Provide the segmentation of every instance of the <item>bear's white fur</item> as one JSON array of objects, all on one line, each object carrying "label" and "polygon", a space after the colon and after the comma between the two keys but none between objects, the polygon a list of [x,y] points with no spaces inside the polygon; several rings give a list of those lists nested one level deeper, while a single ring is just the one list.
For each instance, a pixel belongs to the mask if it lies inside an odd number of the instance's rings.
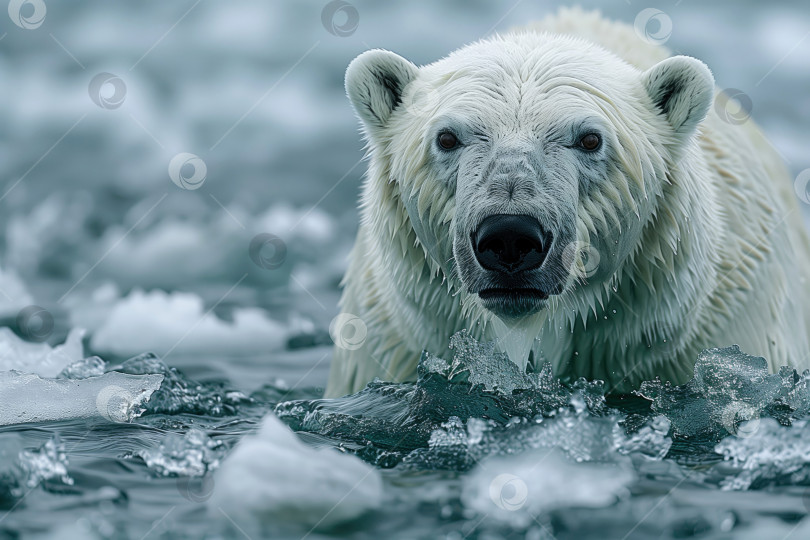
[{"label": "bear's white fur", "polygon": [[[543,169],[547,183],[525,184],[527,195],[506,198],[501,213],[536,212],[573,240],[558,260],[568,259],[569,274],[560,278],[564,288],[528,319],[542,325],[532,346],[534,360],[550,361],[557,376],[603,379],[610,391],[626,391],[655,376],[681,384],[691,377],[696,356],[701,348],[738,344],[748,353],[765,356],[772,370],[782,365],[810,367],[808,343],[810,248],[786,171],[779,157],[750,120],[738,126],[723,121],[713,110],[714,82],[708,68],[700,62],[642,41],[629,25],[607,21],[598,14],[565,9],[539,23],[469,45],[432,64],[420,68],[389,51],[371,50],[354,59],[346,74],[347,92],[361,120],[368,143],[369,167],[362,194],[360,227],[346,276],[341,310],[358,316],[367,327],[365,342],[336,346],[326,396],[336,396],[359,390],[375,377],[396,381],[413,379],[421,350],[442,354],[452,333],[467,328],[477,339],[493,339],[518,323],[496,318],[468,288],[474,287],[475,264],[465,244],[470,224],[481,217],[487,197],[481,171],[499,148],[519,153],[523,170]],[[598,126],[605,143],[592,157],[554,140],[567,137],[573,121]],[[435,149],[436,130],[449,123],[464,141],[461,149],[450,155]]]}]

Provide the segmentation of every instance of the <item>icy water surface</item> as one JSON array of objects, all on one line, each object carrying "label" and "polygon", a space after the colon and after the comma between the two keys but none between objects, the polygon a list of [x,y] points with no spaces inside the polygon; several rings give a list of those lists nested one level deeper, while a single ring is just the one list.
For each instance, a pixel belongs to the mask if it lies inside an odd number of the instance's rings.
[{"label": "icy water surface", "polygon": [[[697,360],[695,380],[681,387],[650,381],[634,396],[606,396],[602,383],[582,380],[568,384],[555,379],[548,364],[535,373],[523,373],[491,344],[480,344],[463,332],[453,336],[446,360],[424,352],[416,383],[373,382],[357,394],[335,399],[318,399],[321,390],[266,384],[248,395],[220,381],[195,381],[148,353],[111,366],[96,357],[70,362],[53,382],[99,381],[118,393],[75,388],[72,393],[79,402],[87,392],[98,407],[90,418],[0,427],[0,452],[2,456],[0,504],[10,510],[1,526],[12,536],[74,538],[129,538],[152,534],[160,538],[300,537],[483,538],[804,538],[810,529],[810,423],[810,372],[768,374],[764,359],[746,355],[734,347],[704,351]],[[133,404],[133,394],[110,377],[162,377],[147,400]],[[34,391],[18,398],[30,411],[44,408]],[[768,537],[756,531],[767,525]]]},{"label": "icy water surface", "polygon": [[[331,355],[340,280],[356,229],[358,188],[365,165],[357,124],[341,85],[350,59],[370,47],[390,48],[422,65],[483,36],[546,15],[564,2],[413,1],[396,3],[350,0],[351,9],[323,19],[326,1],[126,2],[44,0],[47,11],[40,21],[30,2],[15,22],[0,9],[0,406],[0,539],[306,538],[765,539],[810,539],[810,399],[806,374],[766,374],[761,361],[729,348],[706,351],[697,361],[695,381],[680,388],[649,381],[633,396],[606,395],[599,382],[559,381],[545,368],[525,376],[491,348],[458,334],[448,349],[424,354],[417,383],[375,382],[356,396],[321,400]],[[805,133],[810,122],[809,13],[806,2],[586,2],[630,24],[643,8],[663,9],[673,24],[667,46],[707,61],[721,88],[738,89],[751,98],[748,114],[762,126],[795,175],[809,167]],[[205,179],[170,168],[176,157],[189,153],[205,165]],[[799,192],[804,212],[810,207],[806,192]]]}]

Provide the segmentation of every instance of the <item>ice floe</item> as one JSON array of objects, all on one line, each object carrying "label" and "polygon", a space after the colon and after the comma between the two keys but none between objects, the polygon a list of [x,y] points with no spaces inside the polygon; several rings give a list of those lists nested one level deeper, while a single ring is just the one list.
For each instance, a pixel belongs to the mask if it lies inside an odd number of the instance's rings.
[{"label": "ice floe", "polygon": [[286,340],[288,334],[284,325],[268,317],[264,310],[257,308],[239,308],[232,310],[233,322],[225,321],[217,317],[210,309],[206,309],[202,299],[194,293],[174,292],[169,293],[159,290],[145,292],[137,289],[113,305],[106,319],[91,338],[90,344],[93,350],[125,356],[151,351],[165,356],[171,352],[181,354],[235,354],[267,351],[279,348]]},{"label": "ice floe", "polygon": [[214,514],[219,515],[218,508],[242,526],[261,528],[261,521],[268,521],[297,524],[306,531],[311,528],[326,529],[355,518],[381,505],[383,492],[381,475],[377,469],[350,455],[343,454],[332,448],[315,449],[306,445],[285,425],[272,414],[264,419],[259,433],[244,438],[224,461],[214,477],[215,487],[209,503]]}]

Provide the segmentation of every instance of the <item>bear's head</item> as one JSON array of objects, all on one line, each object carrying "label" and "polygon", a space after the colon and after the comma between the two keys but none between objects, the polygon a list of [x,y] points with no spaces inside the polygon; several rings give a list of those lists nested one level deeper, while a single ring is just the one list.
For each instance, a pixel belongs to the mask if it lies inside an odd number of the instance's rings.
[{"label": "bear's head", "polygon": [[684,156],[692,152],[697,127],[707,114],[713,98],[713,78],[706,65],[695,59],[678,55],[642,71],[598,46],[572,37],[526,32],[498,36],[468,46],[422,68],[391,52],[372,49],[353,60],[346,73],[346,91],[363,124],[371,156],[369,182],[380,182],[373,191],[385,195],[365,200],[368,221],[387,220],[387,235],[401,227],[411,228],[432,268],[458,283],[463,296],[505,321],[532,314],[552,304],[574,306],[567,301],[591,287],[605,287],[643,242],[645,224],[653,220]]}]

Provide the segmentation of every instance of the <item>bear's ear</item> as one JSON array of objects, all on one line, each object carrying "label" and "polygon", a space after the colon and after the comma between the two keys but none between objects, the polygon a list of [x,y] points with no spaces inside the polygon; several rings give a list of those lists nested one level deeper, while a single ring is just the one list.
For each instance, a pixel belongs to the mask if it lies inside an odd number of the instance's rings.
[{"label": "bear's ear", "polygon": [[396,54],[389,51],[376,49],[364,52],[352,61],[347,69],[345,77],[345,88],[355,110],[369,132],[384,127],[396,106],[400,104],[402,94],[406,86],[416,77],[418,70],[416,65]]},{"label": "bear's ear", "polygon": [[694,133],[698,125],[706,116],[713,101],[714,89],[714,79],[709,69],[702,61],[686,56],[675,56],[662,61],[649,69],[642,74],[642,82],[655,107],[664,115],[674,130],[680,141],[684,141]]}]

